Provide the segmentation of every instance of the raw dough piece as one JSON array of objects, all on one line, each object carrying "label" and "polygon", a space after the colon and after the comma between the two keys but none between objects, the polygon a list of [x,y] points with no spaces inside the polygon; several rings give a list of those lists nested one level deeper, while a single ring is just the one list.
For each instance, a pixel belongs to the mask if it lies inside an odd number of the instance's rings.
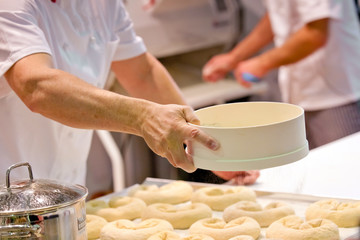
[{"label": "raw dough piece", "polygon": [[139,223],[135,223],[129,220],[121,219],[109,223],[104,226],[101,231],[100,238],[102,240],[116,240],[120,239],[129,240],[145,240],[156,233],[162,231],[173,231],[172,225],[168,222],[164,220],[158,219],[148,219]]},{"label": "raw dough piece", "polygon": [[188,183],[184,181],[175,181],[160,187],[156,185],[141,185],[136,188],[132,189],[129,193],[130,196],[136,197],[141,199],[148,205],[155,203],[163,203],[176,204],[185,202],[191,199],[192,194],[193,190],[192,186]]},{"label": "raw dough piece", "polygon": [[264,209],[258,202],[246,201],[240,201],[228,207],[224,210],[223,217],[226,222],[228,222],[234,219],[242,216],[246,216],[250,217],[254,219],[259,223],[261,227],[267,227],[273,222],[283,217],[290,215],[294,215],[295,213],[292,207],[287,204],[283,202],[275,202],[269,203]]},{"label": "raw dough piece", "polygon": [[200,220],[196,222],[188,229],[191,234],[204,234],[208,235],[212,237],[216,240],[227,240],[233,237],[240,235],[247,235],[251,236],[256,239],[257,239],[260,234],[261,229],[257,221],[249,217],[241,217],[231,221],[227,224],[224,220],[217,218],[208,218]]},{"label": "raw dough piece", "polygon": [[99,209],[95,214],[104,218],[109,222],[114,221],[120,219],[125,219],[132,220],[138,218],[140,218],[142,213],[146,207],[146,204],[140,199],[134,197],[130,197],[124,196],[126,197],[115,197],[109,200],[109,206],[111,207]]},{"label": "raw dough piece", "polygon": [[294,240],[309,240],[313,239],[320,240],[339,240],[340,238],[338,228],[336,224],[329,220],[325,219],[315,219],[305,222],[298,216],[292,215],[288,216],[276,221],[270,225],[266,231],[266,237],[271,239]]},{"label": "raw dough piece", "polygon": [[103,218],[95,215],[87,214],[86,217],[86,226],[87,236],[89,240],[96,239],[97,239],[100,237],[100,233],[103,226],[107,224],[107,221]]},{"label": "raw dough piece", "polygon": [[161,231],[149,237],[147,240],[181,240],[181,236],[177,233],[173,231]]},{"label": "raw dough piece", "polygon": [[100,210],[100,209],[107,208],[109,207],[108,203],[102,200],[89,200],[91,201],[86,202],[86,212],[87,214],[91,214],[96,215],[96,212]]},{"label": "raw dough piece", "polygon": [[205,187],[201,188],[194,192],[191,201],[194,202],[201,202],[207,204],[212,209],[216,211],[223,211],[227,207],[239,201],[243,200],[252,201],[256,201],[256,196],[255,192],[251,189],[247,187],[241,186],[237,186],[229,188],[211,187]]},{"label": "raw dough piece", "polygon": [[251,236],[247,235],[238,235],[240,236],[233,237],[228,240],[253,240],[255,239]]},{"label": "raw dough piece", "polygon": [[215,240],[211,237],[203,234],[191,234],[187,236],[183,237],[181,237],[178,233],[171,231],[163,231],[158,233],[157,233],[148,238],[147,240]]},{"label": "raw dough piece", "polygon": [[314,203],[309,206],[306,211],[306,219],[309,220],[313,219],[320,218],[328,219],[332,221],[340,227],[358,227],[360,224],[360,201],[344,202],[342,203],[336,200],[328,199],[325,200],[321,200]]},{"label": "raw dough piece", "polygon": [[154,203],[156,204],[149,205],[144,211],[142,215],[142,219],[157,218],[166,220],[172,224],[175,229],[186,229],[190,227],[196,221],[204,218],[208,218],[212,216],[212,211],[210,207],[205,204],[201,203],[192,203],[181,205],[174,205],[163,203]]}]

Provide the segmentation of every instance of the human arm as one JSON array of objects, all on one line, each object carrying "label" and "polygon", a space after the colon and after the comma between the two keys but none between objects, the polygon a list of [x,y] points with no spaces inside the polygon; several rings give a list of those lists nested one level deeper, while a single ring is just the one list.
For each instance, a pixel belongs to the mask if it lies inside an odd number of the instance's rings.
[{"label": "human arm", "polygon": [[273,39],[273,34],[270,21],[268,14],[266,14],[259,22],[249,35],[247,36],[233,48],[230,52],[222,54],[217,55],[211,58],[205,65],[203,69],[203,79],[212,82],[217,81],[225,77],[227,73],[235,69],[238,63],[252,56],[264,47],[271,43]]},{"label": "human arm", "polygon": [[[180,90],[172,78],[164,67],[155,57],[148,53],[146,53],[139,56],[126,60],[113,62],[112,66],[112,70],[115,74],[119,82],[131,96],[148,100],[163,104],[176,104],[185,105],[185,101]],[[157,114],[157,109],[153,108],[153,112],[150,116],[154,117],[145,124],[144,123],[145,134],[149,134],[150,136],[144,139],[150,147],[161,140],[158,137],[166,133],[160,133],[165,130],[162,126],[172,125],[171,122],[166,123],[173,120],[165,118],[161,115]],[[199,124],[199,121],[191,111],[191,118],[189,113],[188,122]],[[173,162],[174,156],[167,155],[165,156],[172,164]],[[181,144],[179,151],[183,152],[184,150]],[[199,134],[193,129],[193,134]],[[166,130],[171,132],[171,129]]]},{"label": "human arm", "polygon": [[[151,148],[158,154],[166,157],[171,156],[173,166],[180,167],[187,171],[195,170],[190,158],[185,153],[182,145],[185,140],[192,139],[199,141],[207,146],[216,148],[216,144],[211,138],[188,125],[187,121],[196,121],[195,117],[189,107],[177,105],[162,105],[142,99],[132,98],[97,88],[66,72],[53,68],[51,57],[47,54],[38,53],[25,57],[18,61],[5,73],[5,77],[11,87],[31,111],[72,127],[88,129],[102,129],[129,133],[141,136],[153,144]],[[147,134],[148,126],[158,127],[156,134],[157,139],[153,141],[151,134]],[[161,119],[161,124],[150,123],[155,119]]]},{"label": "human arm", "polygon": [[281,66],[298,62],[311,54],[325,45],[327,40],[329,19],[327,18],[322,19],[310,22],[305,25],[289,37],[287,41],[281,46],[274,48],[248,60],[238,63],[235,72],[236,79],[244,86],[250,86],[247,82],[242,79],[242,73],[247,72],[261,78],[268,72]]},{"label": "human arm", "polygon": [[114,72],[118,81],[131,96],[148,100],[163,104],[176,104],[185,105],[186,103],[184,98],[180,90],[172,78],[164,67],[155,57],[148,53],[144,53],[136,57],[125,60],[113,62],[111,67],[113,72]]}]

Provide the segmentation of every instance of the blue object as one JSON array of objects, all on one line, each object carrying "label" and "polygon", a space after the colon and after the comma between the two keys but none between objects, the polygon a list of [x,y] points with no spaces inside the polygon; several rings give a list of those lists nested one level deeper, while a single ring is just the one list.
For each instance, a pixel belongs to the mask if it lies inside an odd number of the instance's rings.
[{"label": "blue object", "polygon": [[259,82],[260,80],[261,79],[255,76],[250,73],[245,72],[243,73],[242,74],[242,78],[245,80],[249,82]]}]

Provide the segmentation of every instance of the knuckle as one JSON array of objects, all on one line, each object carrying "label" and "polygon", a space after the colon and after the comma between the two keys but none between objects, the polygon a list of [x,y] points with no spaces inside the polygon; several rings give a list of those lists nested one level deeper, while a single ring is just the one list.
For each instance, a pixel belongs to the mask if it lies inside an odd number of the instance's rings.
[{"label": "knuckle", "polygon": [[192,130],[191,128],[190,134],[191,138],[194,138],[198,136],[200,132],[199,133],[199,129],[193,128]]}]

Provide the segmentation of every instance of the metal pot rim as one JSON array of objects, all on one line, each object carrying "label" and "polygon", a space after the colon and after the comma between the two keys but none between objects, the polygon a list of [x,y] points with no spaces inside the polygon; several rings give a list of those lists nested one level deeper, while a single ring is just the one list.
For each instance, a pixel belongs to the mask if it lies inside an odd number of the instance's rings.
[{"label": "metal pot rim", "polygon": [[[57,209],[65,208],[85,199],[88,193],[87,188],[81,185],[75,184],[70,184],[59,182],[53,180],[41,179],[34,180],[31,167],[29,163],[18,163],[20,164],[15,164],[9,167],[6,173],[6,186],[1,186],[0,191],[0,216],[41,213],[51,212]],[[12,185],[10,182],[10,174],[11,170],[23,166],[27,166],[29,173],[29,180],[18,181]]]},{"label": "metal pot rim", "polygon": [[71,206],[79,202],[84,200],[85,201],[86,196],[87,198],[88,193],[86,188],[80,185],[79,186],[83,188],[86,192],[83,196],[80,197],[64,203],[50,206],[42,207],[37,208],[20,210],[10,211],[0,211],[0,217],[5,217],[17,215],[31,215],[35,214],[36,215],[40,215],[49,212],[53,212],[59,209],[65,208],[69,206]]}]

